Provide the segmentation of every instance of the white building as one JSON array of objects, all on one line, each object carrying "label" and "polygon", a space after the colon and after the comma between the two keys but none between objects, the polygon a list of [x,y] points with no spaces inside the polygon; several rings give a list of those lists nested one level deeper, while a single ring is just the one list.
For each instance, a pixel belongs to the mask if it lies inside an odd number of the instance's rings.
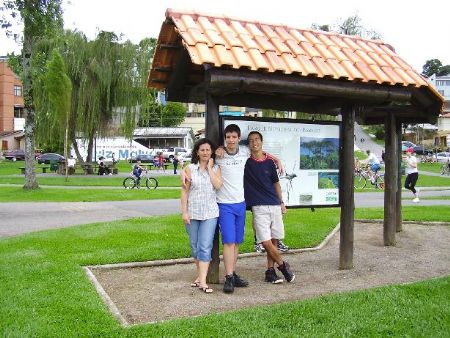
[{"label": "white building", "polygon": [[436,88],[440,94],[444,96],[445,100],[443,113],[438,119],[437,128],[438,138],[437,142],[440,146],[442,148],[450,147],[450,75],[442,76],[437,76],[434,74],[427,79],[436,87]]}]

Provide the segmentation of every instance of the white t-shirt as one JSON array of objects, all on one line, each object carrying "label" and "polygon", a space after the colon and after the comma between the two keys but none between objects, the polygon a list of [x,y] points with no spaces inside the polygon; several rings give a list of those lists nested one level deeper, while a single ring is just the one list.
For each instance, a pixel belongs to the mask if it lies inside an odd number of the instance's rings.
[{"label": "white t-shirt", "polygon": [[76,164],[76,160],[73,158],[69,158],[67,161],[68,168],[69,167],[74,167]]},{"label": "white t-shirt", "polygon": [[228,154],[225,149],[223,158],[219,159],[216,158],[216,162],[220,167],[223,181],[223,185],[217,192],[217,203],[239,203],[244,201],[244,186],[243,182],[244,176],[244,170],[247,159],[250,157],[250,152],[247,146],[239,146],[237,153],[233,155]]},{"label": "white t-shirt", "polygon": [[378,158],[374,153],[370,153],[368,157],[367,162],[372,165],[373,164],[380,164],[380,162]]},{"label": "white t-shirt", "polygon": [[407,174],[416,173],[418,172],[417,165],[417,158],[413,155],[406,159],[406,164],[405,173]]}]

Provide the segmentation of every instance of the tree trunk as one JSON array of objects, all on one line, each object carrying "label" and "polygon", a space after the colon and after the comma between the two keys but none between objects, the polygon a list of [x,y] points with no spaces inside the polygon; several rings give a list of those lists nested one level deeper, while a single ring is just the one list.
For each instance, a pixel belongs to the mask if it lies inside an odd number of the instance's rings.
[{"label": "tree trunk", "polygon": [[80,164],[84,164],[85,161],[84,160],[82,157],[78,148],[78,145],[74,136],[71,141],[72,143],[73,148],[76,155],[77,159]]},{"label": "tree trunk", "polygon": [[67,113],[66,118],[65,134],[64,143],[64,148],[65,166],[65,180],[68,181],[68,129],[69,113]]},{"label": "tree trunk", "polygon": [[86,162],[92,162],[93,157],[92,154],[93,156],[94,141],[93,143],[94,137],[91,135],[90,134],[88,141],[87,153],[86,158]]},{"label": "tree trunk", "polygon": [[35,114],[33,104],[32,81],[32,74],[31,69],[33,41],[33,39],[25,33],[24,35],[23,54],[23,78],[24,100],[24,106],[27,113],[25,129],[25,183],[23,187],[24,189],[31,190],[39,188],[39,186],[36,177],[34,165],[35,163],[35,142],[34,138],[35,122]]}]

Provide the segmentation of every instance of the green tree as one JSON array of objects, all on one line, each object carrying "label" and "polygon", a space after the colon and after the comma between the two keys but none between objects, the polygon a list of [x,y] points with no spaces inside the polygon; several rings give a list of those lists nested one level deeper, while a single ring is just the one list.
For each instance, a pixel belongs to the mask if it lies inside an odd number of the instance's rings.
[{"label": "green tree", "polygon": [[7,61],[8,65],[11,69],[17,76],[22,77],[23,70],[22,65],[22,57],[21,55],[17,55],[13,52],[14,53],[8,53],[7,56]]},{"label": "green tree", "polygon": [[434,74],[438,74],[440,69],[442,66],[442,62],[438,59],[430,59],[432,60],[427,60],[423,68],[422,74],[427,77],[429,77]]},{"label": "green tree", "polygon": [[[58,50],[54,49],[52,53],[52,58],[46,63],[45,71],[41,76],[39,80],[35,82],[35,100],[38,130],[41,137],[44,135],[51,138],[53,133],[57,133],[57,136],[62,136],[64,139],[64,155],[67,160],[68,156],[68,133],[69,115],[71,103],[71,96],[72,86],[69,77],[67,76],[64,62]],[[45,123],[38,123],[40,118]],[[68,174],[66,165],[66,179]]]},{"label": "green tree", "polygon": [[441,61],[438,59],[431,59],[426,61],[425,65],[423,67],[422,75],[429,77],[434,74],[436,74],[436,76],[444,76],[450,74],[450,65],[443,65]]},{"label": "green tree", "polygon": [[329,32],[331,31],[343,34],[360,36],[364,38],[373,39],[380,39],[382,35],[374,30],[365,28],[360,17],[356,14],[355,14],[333,25],[325,24],[320,24],[314,23],[310,26],[315,30],[320,30]]},{"label": "green tree", "polygon": [[13,33],[14,24],[19,16],[23,22],[23,42],[22,55],[23,73],[22,77],[24,98],[24,104],[26,112],[25,135],[25,182],[24,189],[34,189],[39,188],[34,169],[34,156],[35,142],[34,138],[35,126],[35,115],[33,99],[33,54],[35,45],[41,40],[59,34],[63,26],[61,4],[61,0],[3,0],[2,15],[0,22],[1,26],[5,31],[8,36],[13,36],[17,40],[22,36],[18,33]]},{"label": "green tree", "polygon": [[144,127],[172,127],[177,126],[184,121],[186,114],[187,109],[182,103],[174,102],[169,102],[164,106],[157,103],[153,95],[148,95],[142,106],[141,104],[140,118],[137,126]]}]

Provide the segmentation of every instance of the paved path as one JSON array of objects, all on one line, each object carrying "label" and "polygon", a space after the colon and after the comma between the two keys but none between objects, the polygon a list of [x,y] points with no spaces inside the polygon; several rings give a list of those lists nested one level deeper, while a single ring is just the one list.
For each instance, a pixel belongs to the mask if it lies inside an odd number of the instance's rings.
[{"label": "paved path", "polygon": [[[0,237],[11,236],[41,230],[91,223],[112,221],[137,217],[143,217],[180,213],[180,203],[178,199],[172,200],[148,200],[93,202],[22,202],[0,203]],[[363,192],[354,194],[356,207],[380,207],[384,205],[382,192]],[[423,187],[419,197],[450,196],[450,188],[431,188],[425,192]],[[426,200],[422,199],[420,205],[450,205],[450,200]],[[403,205],[413,205],[410,191],[404,191],[403,196],[408,199],[403,200]]]},{"label": "paved path", "polygon": [[367,151],[365,150],[370,150],[381,160],[382,149],[384,148],[372,140],[372,138],[367,134],[365,132],[361,126],[359,124],[355,123],[354,127],[355,137],[355,145],[361,150],[365,152]]}]

